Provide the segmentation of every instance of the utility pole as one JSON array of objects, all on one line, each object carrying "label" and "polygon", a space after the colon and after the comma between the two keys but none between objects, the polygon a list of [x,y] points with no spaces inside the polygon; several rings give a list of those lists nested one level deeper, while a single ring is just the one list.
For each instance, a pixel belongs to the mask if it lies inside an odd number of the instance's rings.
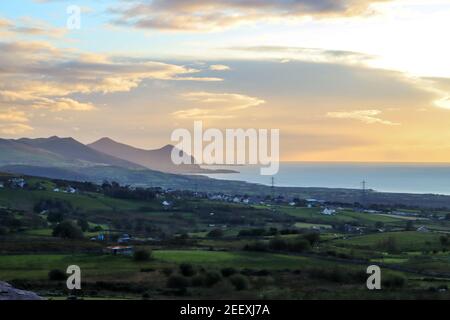
[{"label": "utility pole", "polygon": [[361,184],[362,184],[362,205],[364,206],[366,202],[366,195],[367,191],[366,186],[367,188],[367,183],[364,179]]}]

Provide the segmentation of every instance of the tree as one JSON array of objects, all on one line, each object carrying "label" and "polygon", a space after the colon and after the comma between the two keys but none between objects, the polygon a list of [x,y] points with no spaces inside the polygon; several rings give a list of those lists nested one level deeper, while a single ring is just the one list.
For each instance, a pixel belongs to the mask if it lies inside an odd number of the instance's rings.
[{"label": "tree", "polygon": [[221,229],[214,229],[212,230],[208,233],[208,237],[211,238],[219,238],[223,237],[224,233]]},{"label": "tree", "polygon": [[405,230],[408,231],[414,231],[415,227],[414,229],[414,222],[411,220],[409,220],[406,224],[406,226]]},{"label": "tree", "polygon": [[449,238],[448,236],[444,236],[444,235],[440,237],[440,242],[443,247],[445,247],[449,245]]},{"label": "tree", "polygon": [[69,239],[82,239],[83,237],[83,233],[81,229],[73,223],[67,220],[62,222],[55,226],[53,230],[53,236],[56,237],[64,238]]},{"label": "tree", "polygon": [[316,232],[313,232],[306,234],[302,237],[309,242],[312,247],[320,241],[320,234]]},{"label": "tree", "polygon": [[88,231],[89,227],[89,224],[87,220],[83,218],[79,218],[77,221],[77,225],[80,227],[83,232],[84,232]]},{"label": "tree", "polygon": [[196,272],[194,268],[191,264],[187,263],[181,263],[179,267],[180,271],[183,276],[190,277],[194,275],[195,275]]},{"label": "tree", "polygon": [[296,238],[298,239],[291,240],[289,243],[289,250],[293,252],[297,252],[300,253],[305,251],[310,250],[311,247],[310,242],[303,238]]},{"label": "tree", "polygon": [[67,276],[62,270],[58,269],[53,269],[48,273],[48,277],[50,281],[62,281],[66,280]]},{"label": "tree", "polygon": [[167,286],[168,288],[177,289],[184,289],[189,286],[189,279],[180,275],[173,275],[169,277],[167,281]]},{"label": "tree", "polygon": [[51,211],[47,216],[47,220],[52,223],[59,223],[63,221],[64,219],[64,214],[62,212],[56,211]]},{"label": "tree", "polygon": [[232,284],[235,288],[235,289],[239,291],[248,289],[249,285],[248,279],[245,276],[237,274],[232,276],[229,279]]},{"label": "tree", "polygon": [[220,281],[221,281],[222,277],[221,274],[215,271],[210,271],[205,274],[205,284],[206,286],[211,287],[213,286]]},{"label": "tree", "polygon": [[269,246],[271,250],[279,251],[283,251],[286,250],[288,246],[286,242],[286,241],[281,238],[278,237],[271,240],[270,239]]},{"label": "tree", "polygon": [[152,252],[150,250],[146,249],[139,249],[135,251],[133,255],[134,260],[140,262],[148,261],[150,260],[152,256]]}]

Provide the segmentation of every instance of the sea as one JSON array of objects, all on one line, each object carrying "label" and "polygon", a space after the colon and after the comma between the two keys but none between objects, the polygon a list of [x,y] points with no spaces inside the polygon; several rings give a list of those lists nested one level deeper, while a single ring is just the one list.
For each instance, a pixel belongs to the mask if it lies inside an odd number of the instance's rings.
[{"label": "sea", "polygon": [[[366,188],[381,192],[432,194],[450,195],[450,164],[400,163],[364,163],[308,162],[281,162],[279,173],[273,176],[274,186],[285,187],[316,187],[362,189],[364,184]],[[231,169],[240,173],[216,174],[207,174],[210,178],[229,180],[235,180],[268,185],[272,185],[272,176],[264,176],[260,174],[260,166],[251,165],[243,166],[204,166],[204,168],[217,169]]]}]

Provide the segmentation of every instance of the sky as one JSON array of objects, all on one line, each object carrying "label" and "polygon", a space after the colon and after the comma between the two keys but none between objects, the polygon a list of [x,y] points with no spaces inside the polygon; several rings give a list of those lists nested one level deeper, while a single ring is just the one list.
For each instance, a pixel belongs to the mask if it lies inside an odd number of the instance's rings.
[{"label": "sky", "polygon": [[[450,27],[450,0],[117,0],[113,1],[18,0],[0,2],[0,138],[71,136],[86,144],[105,136],[141,148],[158,148],[170,142],[171,132],[177,128],[193,129],[194,120],[202,120],[206,128],[235,128],[280,129],[281,157],[286,161],[450,162],[450,43],[447,38]],[[80,8],[80,28],[68,28],[74,17],[71,5]]]}]

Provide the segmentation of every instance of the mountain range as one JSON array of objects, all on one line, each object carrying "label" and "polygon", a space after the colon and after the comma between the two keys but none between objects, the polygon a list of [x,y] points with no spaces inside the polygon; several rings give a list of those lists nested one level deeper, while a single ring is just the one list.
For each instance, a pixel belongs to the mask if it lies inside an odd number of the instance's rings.
[{"label": "mountain range", "polygon": [[[88,145],[88,147],[113,157],[123,159],[149,169],[165,172],[179,174],[206,173],[230,173],[235,172],[230,170],[210,170],[201,168],[195,161],[194,157],[190,156],[192,164],[175,165],[171,160],[171,154],[175,148],[173,145],[167,145],[159,149],[153,150],[146,150],[137,148],[121,143],[115,141],[109,138],[103,138],[93,143]],[[179,150],[180,154],[183,155],[183,151]]]},{"label": "mountain range", "polygon": [[0,139],[0,171],[48,177],[58,179],[67,179],[98,182],[106,179],[109,180],[113,179],[122,183],[144,185],[155,185],[160,184],[166,186],[171,185],[178,186],[178,183],[185,183],[189,177],[183,175],[203,173],[218,173],[233,172],[226,170],[218,171],[203,169],[198,164],[176,166],[171,160],[171,154],[174,146],[168,145],[158,150],[142,150],[107,138],[103,138],[91,144],[85,145],[72,138],[62,138],[54,136],[53,137],[32,139],[28,138],[14,139]]}]

